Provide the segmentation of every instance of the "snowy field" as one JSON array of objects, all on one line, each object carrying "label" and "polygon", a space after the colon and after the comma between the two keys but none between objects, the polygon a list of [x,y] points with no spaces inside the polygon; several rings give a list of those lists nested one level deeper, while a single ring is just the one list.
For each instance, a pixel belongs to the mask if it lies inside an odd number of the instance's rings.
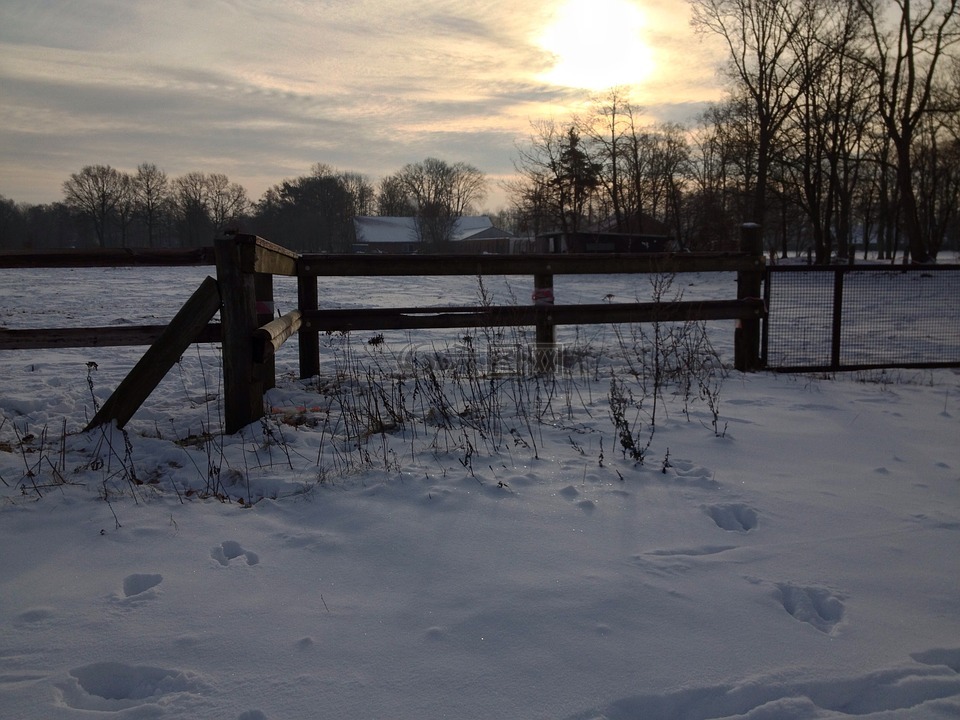
[{"label": "snowy field", "polygon": [[[732,372],[733,322],[696,328],[602,327],[563,329],[562,370],[552,380],[505,370],[523,366],[525,335],[490,327],[467,340],[453,333],[324,335],[320,378],[296,379],[296,339],[282,349],[267,419],[233,436],[220,436],[220,354],[215,346],[193,346],[130,423],[126,431],[79,431],[143,352],[143,348],[0,352],[0,718],[222,718],[228,720],[502,718],[664,720],[960,717],[960,373],[893,371],[824,377]],[[212,268],[0,271],[0,328],[166,322]],[[498,303],[530,302],[530,278],[431,280],[323,280],[321,306],[468,304],[484,293]],[[648,277],[557,277],[557,302],[649,300]],[[733,276],[689,275],[662,289],[667,299],[732,298]],[[277,305],[283,313],[295,306],[295,288],[279,283]],[[674,374],[650,370],[655,352]]]}]

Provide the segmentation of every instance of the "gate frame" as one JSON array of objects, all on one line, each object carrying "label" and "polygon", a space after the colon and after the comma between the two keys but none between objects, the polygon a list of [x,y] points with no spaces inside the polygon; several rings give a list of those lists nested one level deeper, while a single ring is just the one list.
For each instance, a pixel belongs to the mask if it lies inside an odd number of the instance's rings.
[{"label": "gate frame", "polygon": [[[775,265],[766,267],[763,296],[767,313],[763,323],[760,348],[760,362],[763,369],[780,373],[838,372],[885,369],[890,368],[917,369],[960,368],[960,352],[956,361],[919,362],[841,363],[843,316],[843,293],[845,276],[852,272],[883,272],[887,273],[940,272],[947,271],[960,272],[960,264],[898,265],[882,264],[832,265]],[[831,359],[829,365],[817,364],[780,367],[769,365],[769,324],[772,284],[769,279],[770,275],[781,273],[834,273],[831,312]]]}]

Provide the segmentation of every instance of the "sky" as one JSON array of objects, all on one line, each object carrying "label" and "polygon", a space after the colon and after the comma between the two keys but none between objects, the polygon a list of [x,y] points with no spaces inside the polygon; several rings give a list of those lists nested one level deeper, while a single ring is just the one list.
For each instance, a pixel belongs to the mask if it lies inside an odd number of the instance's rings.
[{"label": "sky", "polygon": [[218,172],[245,186],[252,200],[284,179],[308,174],[315,162],[366,175],[372,182],[428,157],[473,164],[491,181],[484,209],[495,210],[507,204],[499,182],[512,174],[518,147],[529,141],[532,121],[568,119],[612,86],[626,86],[649,121],[689,121],[723,90],[716,69],[723,56],[715,39],[697,35],[689,25],[690,7],[682,0],[542,0],[520,4],[512,0],[480,0],[470,3],[441,0],[163,0],[0,0],[0,196],[32,204],[61,200],[63,181],[86,165],[103,164],[131,172],[142,162],[154,163],[173,177],[192,171]]}]

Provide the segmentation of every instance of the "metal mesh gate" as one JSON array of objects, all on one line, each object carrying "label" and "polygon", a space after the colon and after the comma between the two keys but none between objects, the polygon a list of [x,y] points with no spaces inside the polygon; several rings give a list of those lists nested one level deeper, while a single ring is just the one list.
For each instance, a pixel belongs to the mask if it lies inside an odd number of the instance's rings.
[{"label": "metal mesh gate", "polygon": [[849,370],[891,367],[960,367],[960,266],[864,266],[827,267],[775,266],[767,268],[765,291],[767,318],[764,324],[761,354],[767,368],[786,371]]}]

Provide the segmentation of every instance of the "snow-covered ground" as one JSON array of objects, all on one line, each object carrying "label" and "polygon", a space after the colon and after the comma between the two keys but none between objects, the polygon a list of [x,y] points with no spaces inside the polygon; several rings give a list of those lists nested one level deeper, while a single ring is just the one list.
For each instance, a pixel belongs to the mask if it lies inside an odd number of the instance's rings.
[{"label": "snow-covered ground", "polygon": [[[220,356],[214,346],[194,346],[128,425],[128,433],[79,430],[137,360],[143,347],[0,353],[0,718],[220,718],[235,720],[310,718],[496,718],[643,719],[960,718],[960,375],[951,371],[893,371],[825,377],[720,373],[717,364],[700,364],[687,397],[681,383],[661,381],[652,436],[653,378],[629,375],[623,363],[650,349],[650,329],[596,327],[563,330],[566,369],[553,380],[471,371],[474,358],[487,370],[526,339],[508,332],[497,339],[498,355],[488,358],[483,332],[469,342],[450,334],[324,336],[324,372],[318,380],[296,380],[296,339],[282,349],[268,419],[232,437],[219,435]],[[160,323],[168,320],[212,268],[0,271],[0,327]],[[398,278],[322,285],[321,301],[329,306],[467,304],[479,293],[475,277],[429,282]],[[557,302],[649,299],[647,277],[557,278]],[[674,281],[687,299],[733,297],[732,277],[692,275]],[[611,412],[611,372],[615,370],[627,428],[645,461],[627,458]],[[485,288],[498,301],[529,301],[529,278],[486,279]],[[725,364],[731,362],[732,323],[714,323],[708,336]],[[280,284],[277,305],[284,312],[296,302],[294,288]],[[705,360],[704,345],[691,336],[676,342]]]}]

